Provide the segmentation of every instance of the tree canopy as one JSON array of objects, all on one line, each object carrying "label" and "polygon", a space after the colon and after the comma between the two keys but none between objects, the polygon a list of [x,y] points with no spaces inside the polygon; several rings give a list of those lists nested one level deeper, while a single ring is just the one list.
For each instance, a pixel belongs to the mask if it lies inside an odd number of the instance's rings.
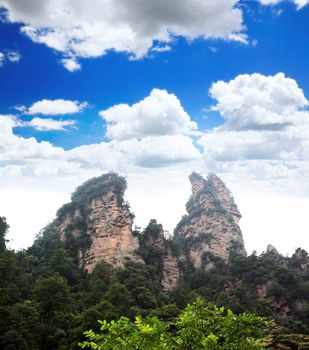
[{"label": "tree canopy", "polygon": [[182,313],[173,321],[164,321],[155,316],[143,318],[138,316],[132,321],[125,317],[121,317],[118,321],[98,321],[101,324],[100,333],[96,333],[92,330],[84,332],[88,340],[79,344],[81,348],[101,350],[161,350],[165,349],[172,350],[199,350],[203,349],[214,350],[249,350],[262,349],[264,345],[263,338],[269,324],[266,320],[261,317],[246,313],[238,315],[234,314],[231,310],[227,310],[223,307],[219,308],[213,304],[207,304],[200,298],[193,303],[188,305]]}]

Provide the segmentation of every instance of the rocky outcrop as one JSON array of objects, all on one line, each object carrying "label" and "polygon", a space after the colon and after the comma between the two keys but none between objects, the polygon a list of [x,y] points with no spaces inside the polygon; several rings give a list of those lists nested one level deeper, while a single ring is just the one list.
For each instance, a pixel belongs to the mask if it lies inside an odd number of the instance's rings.
[{"label": "rocky outcrop", "polygon": [[309,258],[308,254],[304,249],[298,248],[293,255],[292,258],[295,267],[298,268],[301,273],[305,273],[304,274],[309,272]]},{"label": "rocky outcrop", "polygon": [[175,231],[175,240],[182,240],[182,249],[177,257],[173,254],[172,243],[165,238],[162,226],[152,220],[144,232],[142,239],[138,240],[137,234],[132,231],[133,218],[128,205],[123,199],[126,183],[125,179],[113,172],[87,181],[76,189],[72,195],[71,202],[65,205],[57,213],[56,228],[61,240],[65,242],[67,248],[74,252],[80,266],[90,273],[98,262],[104,262],[110,264],[114,267],[122,267],[128,261],[140,262],[152,265],[156,264],[162,290],[167,291],[172,290],[177,284],[180,274],[179,265],[188,262],[197,268],[204,267],[208,269],[212,267],[219,261],[227,262],[236,254],[246,255],[241,232],[238,223],[241,216],[229,191],[221,180],[214,174],[209,174],[206,180],[194,172],[190,177],[192,188],[192,195],[186,206],[188,213],[178,225]]},{"label": "rocky outcrop", "polygon": [[66,245],[71,244],[71,248],[76,250],[79,265],[89,272],[93,270],[97,263],[102,262],[108,263],[114,267],[121,267],[128,261],[142,262],[142,260],[136,253],[139,246],[138,240],[132,233],[133,216],[130,212],[128,205],[123,200],[123,196],[126,185],[124,179],[115,174],[111,173],[90,180],[78,188],[72,196],[72,202],[62,208],[58,211],[57,228],[61,240],[66,241]]},{"label": "rocky outcrop", "polygon": [[238,224],[239,220],[241,216],[231,194],[219,177],[214,174],[209,174],[206,180],[197,173],[192,173],[189,178],[191,182],[192,190],[192,194],[186,206],[188,215],[185,215],[175,229],[175,238],[182,242],[186,255],[189,261],[195,268],[199,268],[203,267],[207,269],[212,268],[219,259],[226,263],[235,255],[246,255],[242,234]]},{"label": "rocky outcrop", "polygon": [[177,258],[173,255],[171,247],[169,243],[171,243],[165,239],[163,228],[161,224],[157,224],[156,220],[152,219],[146,228],[141,238],[141,248],[143,252],[143,257],[146,263],[156,267],[159,277],[162,291],[169,291],[173,290],[176,286],[180,276],[180,270],[178,264]]},{"label": "rocky outcrop", "polygon": [[280,255],[276,248],[272,245],[270,244],[269,243],[266,250],[266,254],[269,254]]}]

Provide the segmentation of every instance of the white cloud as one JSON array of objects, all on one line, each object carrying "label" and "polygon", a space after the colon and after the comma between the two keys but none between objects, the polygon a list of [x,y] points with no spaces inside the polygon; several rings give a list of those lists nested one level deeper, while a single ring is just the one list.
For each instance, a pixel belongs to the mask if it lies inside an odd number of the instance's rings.
[{"label": "white cloud", "polygon": [[187,136],[179,135],[167,135],[163,136],[152,136],[143,138],[140,140],[134,139],[130,139],[122,141],[114,140],[107,143],[103,142],[99,144],[81,146],[71,150],[66,153],[66,159],[79,163],[84,167],[100,168],[106,171],[113,169],[123,172],[139,172],[146,168],[160,168],[185,163],[196,160],[200,157],[200,153],[195,147],[191,138]]},{"label": "white cloud", "polygon": [[300,195],[309,195],[309,183],[304,175],[309,169],[309,112],[303,108],[309,103],[294,79],[287,78],[281,73],[273,76],[264,76],[259,74],[241,75],[228,82],[218,82],[213,84],[210,90],[211,96],[217,99],[218,103],[215,108],[225,120],[222,125],[204,134],[198,142],[204,149],[204,160],[208,168],[220,173],[232,173],[239,178],[240,183],[244,183],[248,179],[252,179],[264,187],[272,189],[281,193],[291,191]]},{"label": "white cloud", "polygon": [[43,131],[62,130],[66,130],[66,128],[71,126],[71,127],[76,125],[76,121],[72,120],[65,120],[67,121],[61,120],[57,120],[48,118],[42,119],[44,118],[34,118],[29,122],[23,123],[26,125],[24,126],[29,126],[35,128],[36,130]]},{"label": "white cloud", "polygon": [[189,116],[184,110],[179,100],[174,94],[170,94],[164,90],[154,89],[148,97],[137,103],[130,106],[126,104],[121,104],[111,107],[106,110],[100,112],[100,116],[104,118],[107,122],[107,131],[106,136],[112,139],[122,140],[134,137],[140,138],[146,136],[163,135],[192,134],[197,128],[197,124],[191,120]]},{"label": "white cloud", "polygon": [[45,1],[29,0],[25,2],[18,0],[0,0],[0,5],[7,9],[7,20],[11,22],[18,22],[23,24],[21,31],[34,41],[43,44],[62,53],[65,57],[62,63],[70,70],[76,70],[77,66],[76,57],[97,57],[105,54],[109,50],[128,53],[131,57],[136,59],[144,57],[152,49],[154,41],[158,41],[165,48],[175,37],[182,36],[189,40],[193,40],[197,38],[216,38],[246,42],[246,37],[243,32],[245,29],[242,23],[242,10],[236,7],[238,0],[205,1],[195,0],[178,0],[176,7],[174,1],[170,0],[144,1],[134,0],[130,1],[124,0],[115,1],[111,0],[93,0],[90,5],[89,1],[83,0],[63,0]]},{"label": "white cloud", "polygon": [[5,57],[3,53],[1,51],[0,54],[0,66],[2,66],[5,59]]},{"label": "white cloud", "polygon": [[23,113],[27,111],[27,107],[22,105],[17,105],[13,107],[15,108],[14,109],[18,111],[19,112]]},{"label": "white cloud", "polygon": [[[305,6],[309,3],[309,0],[291,0],[289,1],[294,2],[298,9],[300,9]],[[285,0],[260,0],[261,4],[264,5],[275,5],[283,1],[287,1]]]},{"label": "white cloud", "polygon": [[21,56],[19,52],[12,51],[8,51],[6,57],[7,55],[7,59],[12,62],[19,62],[19,61],[21,58]]},{"label": "white cloud", "polygon": [[[309,207],[309,184],[308,180],[309,166],[309,112],[303,109],[307,101],[297,83],[281,74],[267,77],[255,74],[239,76],[229,82],[214,83],[210,91],[213,97],[217,99],[216,109],[224,117],[222,125],[203,134],[198,140],[201,147],[197,149],[195,138],[196,126],[185,111],[177,97],[162,90],[154,90],[151,95],[131,106],[120,105],[110,108],[110,133],[111,141],[77,147],[67,151],[48,142],[39,142],[35,139],[15,136],[13,129],[22,123],[13,116],[0,116],[0,195],[7,199],[11,195],[24,202],[11,188],[19,184],[21,195],[27,196],[28,222],[34,222],[23,233],[33,234],[37,232],[36,208],[39,197],[26,194],[26,189],[32,188],[36,195],[43,188],[49,188],[40,206],[47,215],[51,210],[51,206],[45,205],[51,198],[53,213],[61,202],[52,198],[52,190],[57,190],[64,198],[79,184],[86,179],[112,169],[128,177],[129,191],[127,196],[137,217],[136,225],[145,225],[150,218],[156,217],[171,231],[185,211],[184,206],[190,191],[187,176],[193,169],[206,175],[209,170],[218,173],[232,191],[244,217],[241,221],[248,249],[264,250],[269,242],[275,244],[282,253],[292,252],[293,242],[309,250],[308,234],[308,220],[305,214]],[[18,237],[21,231],[16,222],[23,217],[22,208],[18,206],[13,216],[10,206],[0,206],[1,215],[7,215],[14,220],[11,233],[15,238],[15,246],[20,246],[23,239]],[[144,120],[149,121],[155,132],[149,132]],[[295,240],[288,240],[291,229],[295,230]],[[119,131],[111,128],[118,125],[122,125]]]},{"label": "white cloud", "polygon": [[19,61],[21,58],[21,56],[19,52],[10,50],[6,50],[2,52],[0,52],[0,67],[3,66],[6,61],[9,61],[14,63]]},{"label": "white cloud", "polygon": [[301,8],[307,5],[308,3],[309,5],[309,0],[294,0],[294,1],[298,8]]},{"label": "white cloud", "polygon": [[291,124],[301,123],[306,116],[299,111],[309,104],[303,93],[294,80],[286,77],[283,73],[279,73],[274,76],[264,76],[260,74],[254,74],[250,75],[246,74],[237,76],[236,78],[228,82],[220,81],[213,84],[210,90],[210,95],[219,102],[213,109],[219,112],[227,120],[223,127],[230,130],[254,130],[259,129],[270,130],[281,129]]},{"label": "white cloud", "polygon": [[81,69],[81,65],[79,64],[75,58],[63,58],[61,61],[64,66],[68,71],[73,72],[77,71]]},{"label": "white cloud", "polygon": [[31,115],[35,114],[52,115],[60,115],[71,114],[80,112],[88,106],[87,102],[82,102],[60,99],[52,100],[44,99],[34,103],[28,108],[26,113]]},{"label": "white cloud", "polygon": [[20,122],[11,116],[0,115],[0,161],[2,168],[0,168],[3,172],[4,167],[7,166],[16,165],[21,167],[21,169],[25,169],[30,165],[35,165],[44,160],[50,160],[57,161],[62,157],[64,152],[62,148],[56,147],[48,142],[37,142],[35,138],[25,138],[17,136],[13,133],[13,127],[20,126]]},{"label": "white cloud", "polygon": [[165,45],[163,46],[159,46],[153,47],[151,51],[158,52],[166,52],[172,50],[172,47],[169,45]]}]

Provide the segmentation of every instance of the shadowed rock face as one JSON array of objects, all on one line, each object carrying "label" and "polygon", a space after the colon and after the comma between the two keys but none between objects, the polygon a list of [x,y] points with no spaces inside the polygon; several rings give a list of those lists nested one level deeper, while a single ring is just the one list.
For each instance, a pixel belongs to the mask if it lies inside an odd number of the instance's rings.
[{"label": "shadowed rock face", "polygon": [[170,291],[174,289],[177,285],[180,275],[180,269],[178,265],[178,260],[173,254],[169,243],[164,236],[163,228],[161,224],[157,224],[156,220],[152,219],[145,230],[144,236],[142,240],[141,245],[147,247],[145,248],[153,252],[158,256],[157,263],[159,264],[158,269],[162,291]]},{"label": "shadowed rock face", "polygon": [[294,264],[296,268],[298,268],[301,273],[305,273],[304,274],[309,272],[309,258],[308,254],[304,249],[298,248],[293,255],[292,258],[294,260]]},{"label": "shadowed rock face", "polygon": [[226,262],[235,255],[246,255],[242,234],[238,224],[239,220],[241,216],[229,190],[225,186],[221,179],[214,174],[211,174],[205,179],[197,173],[192,173],[189,178],[191,182],[192,190],[192,194],[186,206],[188,215],[184,216],[180,223],[176,226],[175,233],[176,237],[184,241],[185,253],[190,263],[196,268],[205,267],[206,269],[213,267],[215,261],[219,258]]}]

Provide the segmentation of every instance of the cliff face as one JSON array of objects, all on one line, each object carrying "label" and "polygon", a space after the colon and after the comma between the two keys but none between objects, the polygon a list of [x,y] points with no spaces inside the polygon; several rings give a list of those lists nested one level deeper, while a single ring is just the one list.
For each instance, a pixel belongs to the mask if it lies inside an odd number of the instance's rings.
[{"label": "cliff face", "polygon": [[180,276],[180,271],[177,258],[173,254],[169,242],[165,239],[162,225],[157,224],[156,220],[150,220],[149,224],[145,230],[141,238],[141,248],[143,257],[146,263],[155,267],[159,276],[162,291],[169,291],[173,290],[176,286]]},{"label": "cliff face", "polygon": [[215,262],[220,258],[226,263],[235,255],[246,255],[241,231],[238,224],[239,220],[241,216],[233,199],[229,191],[224,184],[215,174],[209,174],[206,180],[196,173],[191,173],[190,178],[192,189],[192,194],[186,206],[188,215],[184,216],[175,229],[175,234],[176,238],[182,241],[187,259],[196,268],[203,267],[207,269],[213,267]]},{"label": "cliff face", "polygon": [[102,262],[108,263],[115,267],[121,267],[128,261],[142,262],[141,258],[135,253],[138,248],[138,240],[132,233],[133,216],[130,212],[128,205],[123,202],[123,196],[125,188],[125,180],[115,174],[108,174],[94,179],[90,180],[78,188],[72,196],[72,202],[60,209],[58,213],[57,228],[61,240],[66,241],[66,244],[76,251],[79,265],[89,272],[93,270],[97,263]]},{"label": "cliff face", "polygon": [[309,272],[309,258],[308,253],[304,250],[300,248],[298,248],[293,255],[292,258],[293,259],[295,268],[296,268],[303,274],[308,274]]},{"label": "cliff face", "polygon": [[65,205],[58,211],[56,225],[60,238],[75,255],[80,266],[90,273],[98,262],[104,262],[116,267],[122,267],[128,261],[138,262],[156,266],[157,273],[162,290],[167,291],[172,290],[177,284],[180,274],[179,265],[188,262],[196,268],[202,267],[208,269],[214,266],[217,261],[221,259],[226,263],[234,254],[245,255],[244,244],[238,222],[241,216],[229,191],[221,180],[215,174],[210,174],[206,180],[194,172],[190,177],[192,188],[192,194],[186,206],[188,213],[177,226],[174,239],[182,242],[182,253],[178,251],[178,258],[173,252],[171,242],[165,239],[162,226],[152,220],[142,235],[133,234],[132,230],[133,218],[128,206],[123,199],[126,183],[125,179],[116,174],[110,173],[90,180],[79,186],[72,195],[71,203]]}]

